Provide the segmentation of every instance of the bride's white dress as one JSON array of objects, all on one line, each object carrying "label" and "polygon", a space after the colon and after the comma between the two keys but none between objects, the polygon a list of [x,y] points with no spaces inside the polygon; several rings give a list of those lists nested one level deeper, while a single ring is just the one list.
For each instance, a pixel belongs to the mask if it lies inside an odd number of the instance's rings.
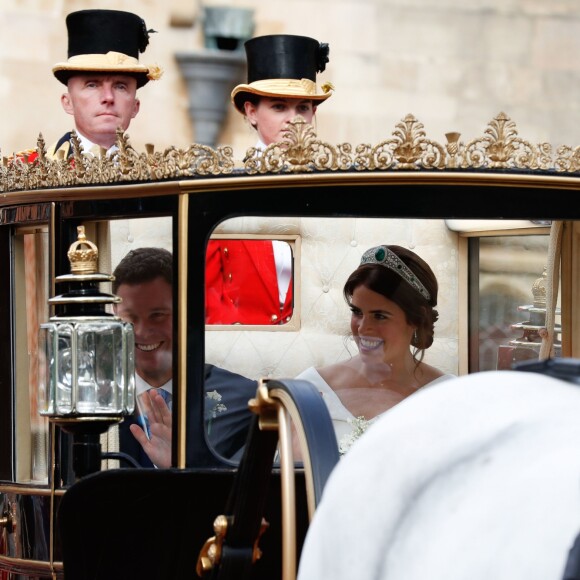
[{"label": "bride's white dress", "polygon": [[[353,433],[356,429],[356,418],[342,403],[340,399],[337,395],[321,376],[314,367],[309,367],[297,376],[296,379],[306,380],[312,383],[320,392],[326,404],[330,414],[339,446],[343,452],[347,450],[353,438]],[[430,386],[450,378],[454,378],[454,375],[446,374],[436,379],[427,385]],[[375,421],[380,415],[366,422],[368,426]]]}]

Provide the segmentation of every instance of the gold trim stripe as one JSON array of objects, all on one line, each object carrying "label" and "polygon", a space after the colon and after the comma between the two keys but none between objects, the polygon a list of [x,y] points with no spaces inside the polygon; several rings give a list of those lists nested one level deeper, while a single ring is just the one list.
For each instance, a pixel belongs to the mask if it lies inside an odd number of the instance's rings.
[{"label": "gold trim stripe", "polygon": [[187,377],[186,373],[187,367],[187,284],[188,274],[187,270],[188,246],[188,222],[189,196],[186,194],[179,197],[178,214],[178,254],[179,258],[178,271],[178,325],[177,329],[178,343],[177,378],[177,390],[179,398],[179,414],[177,418],[177,431],[179,435],[177,442],[177,467],[184,468],[186,461],[186,413]]}]

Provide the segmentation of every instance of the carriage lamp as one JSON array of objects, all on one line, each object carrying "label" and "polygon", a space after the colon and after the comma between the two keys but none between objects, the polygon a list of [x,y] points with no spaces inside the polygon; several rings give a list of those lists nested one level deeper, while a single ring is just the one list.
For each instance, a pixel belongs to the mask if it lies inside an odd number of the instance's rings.
[{"label": "carriage lamp", "polygon": [[84,226],[78,226],[78,240],[69,247],[70,274],[57,277],[54,282],[64,286],[64,292],[48,300],[54,307],[54,314],[47,323],[41,324],[39,338],[39,413],[73,435],[73,469],[78,477],[99,470],[101,458],[100,437],[110,426],[121,421],[125,415],[133,412],[135,400],[134,357],[134,327],[105,310],[107,305],[121,302],[119,297],[99,291],[99,283],[113,281],[113,276],[97,272],[98,248],[85,237]]}]

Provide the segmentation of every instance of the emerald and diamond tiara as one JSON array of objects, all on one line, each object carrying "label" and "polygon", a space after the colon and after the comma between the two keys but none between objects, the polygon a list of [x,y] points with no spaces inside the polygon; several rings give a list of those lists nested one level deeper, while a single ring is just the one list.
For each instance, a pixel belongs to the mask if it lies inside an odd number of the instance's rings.
[{"label": "emerald and diamond tiara", "polygon": [[364,253],[361,259],[360,265],[369,264],[379,264],[397,273],[405,280],[428,301],[431,299],[430,294],[423,284],[407,265],[393,252],[386,246],[383,245],[371,248]]}]

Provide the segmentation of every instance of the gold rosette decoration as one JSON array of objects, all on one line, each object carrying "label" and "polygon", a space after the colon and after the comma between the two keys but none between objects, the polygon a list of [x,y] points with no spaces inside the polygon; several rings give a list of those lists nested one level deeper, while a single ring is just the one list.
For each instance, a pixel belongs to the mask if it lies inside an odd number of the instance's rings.
[{"label": "gold rosette decoration", "polygon": [[148,71],[147,78],[150,80],[159,80],[163,74],[163,70],[160,66],[156,65],[149,65],[148,67]]}]

